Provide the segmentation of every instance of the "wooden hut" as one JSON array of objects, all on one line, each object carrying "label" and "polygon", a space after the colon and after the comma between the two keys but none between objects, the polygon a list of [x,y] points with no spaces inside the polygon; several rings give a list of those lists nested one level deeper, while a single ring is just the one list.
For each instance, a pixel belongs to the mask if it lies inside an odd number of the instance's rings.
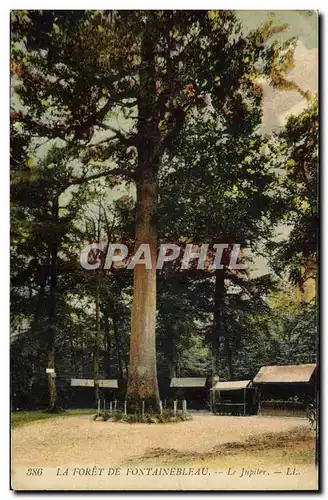
[{"label": "wooden hut", "polygon": [[173,400],[187,400],[187,407],[193,409],[201,409],[205,408],[208,400],[208,391],[206,387],[206,377],[195,377],[177,378],[175,377],[171,379],[170,386],[170,395]]},{"label": "wooden hut", "polygon": [[315,399],[316,387],[316,364],[298,364],[300,365],[263,366],[253,380],[254,386],[259,389],[259,399],[260,401],[259,410],[261,414],[273,415],[298,416],[305,416],[308,404]]},{"label": "wooden hut", "polygon": [[210,400],[213,413],[217,413],[227,415],[241,415],[245,416],[257,413],[257,404],[256,389],[252,387],[252,380],[243,380],[241,381],[218,381],[210,390]]},{"label": "wooden hut", "polygon": [[[94,379],[71,379],[71,388],[73,388],[74,392],[72,396],[73,403],[79,407],[83,407],[94,406],[94,387],[95,383]],[[99,379],[100,398],[108,402],[115,399],[118,388],[118,383],[117,379]]]}]

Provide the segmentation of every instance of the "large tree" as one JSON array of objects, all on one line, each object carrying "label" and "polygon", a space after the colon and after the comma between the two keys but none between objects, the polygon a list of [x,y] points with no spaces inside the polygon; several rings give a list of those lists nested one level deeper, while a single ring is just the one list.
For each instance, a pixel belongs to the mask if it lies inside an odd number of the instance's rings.
[{"label": "large tree", "polygon": [[[23,122],[30,132],[41,137],[58,138],[85,146],[84,162],[91,167],[103,160],[111,166],[112,174],[136,183],[137,194],[136,247],[143,243],[150,244],[152,269],[147,271],[142,264],[134,267],[134,290],[132,312],[129,375],[127,395],[131,408],[139,406],[142,398],[153,408],[158,408],[159,399],[156,372],[155,329],[156,309],[157,197],[159,171],[165,154],[170,153],[189,116],[199,107],[210,105],[222,111],[228,122],[243,134],[245,130],[245,117],[257,111],[262,95],[257,78],[266,76],[272,85],[279,88],[297,87],[285,79],[285,73],[292,65],[292,57],[295,41],[270,43],[269,38],[286,27],[276,28],[271,21],[246,35],[233,11],[16,11],[12,13],[13,37],[13,62],[20,79],[16,91],[26,107]],[[100,129],[109,131],[101,145],[96,145],[92,138]],[[115,116],[123,127],[115,126]]]}]

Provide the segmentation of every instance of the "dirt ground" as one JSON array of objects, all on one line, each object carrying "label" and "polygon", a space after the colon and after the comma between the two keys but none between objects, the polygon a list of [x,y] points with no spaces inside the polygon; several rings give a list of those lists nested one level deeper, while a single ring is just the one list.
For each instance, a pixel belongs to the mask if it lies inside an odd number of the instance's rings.
[{"label": "dirt ground", "polygon": [[[12,429],[12,476],[14,489],[121,489],[219,489],[281,489],[281,485],[286,489],[314,489],[316,485],[316,474],[313,462],[314,441],[307,419],[253,416],[249,417],[227,417],[202,414],[196,415],[190,421],[168,424],[134,424],[93,421],[91,416],[63,417]],[[153,468],[147,478],[137,471],[141,468],[184,467],[207,467],[213,472],[206,477],[195,477],[189,470],[183,477],[171,476],[157,477]],[[268,474],[254,471],[253,478],[246,477],[246,470],[269,470]],[[41,476],[37,477],[28,468],[42,468]],[[123,469],[113,475],[109,468]],[[73,468],[83,468],[82,475]],[[86,469],[94,468],[94,476]],[[233,467],[235,477],[229,477]],[[286,443],[293,436],[294,442]]]}]

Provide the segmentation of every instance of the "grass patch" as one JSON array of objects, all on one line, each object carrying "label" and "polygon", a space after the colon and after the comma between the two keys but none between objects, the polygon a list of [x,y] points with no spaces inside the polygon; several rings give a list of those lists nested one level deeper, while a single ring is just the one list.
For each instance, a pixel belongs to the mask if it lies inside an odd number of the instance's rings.
[{"label": "grass patch", "polygon": [[96,413],[96,409],[70,409],[64,411],[60,413],[48,413],[44,411],[27,411],[11,412],[11,427],[13,428],[28,424],[37,421],[70,416],[85,415],[91,415]]}]

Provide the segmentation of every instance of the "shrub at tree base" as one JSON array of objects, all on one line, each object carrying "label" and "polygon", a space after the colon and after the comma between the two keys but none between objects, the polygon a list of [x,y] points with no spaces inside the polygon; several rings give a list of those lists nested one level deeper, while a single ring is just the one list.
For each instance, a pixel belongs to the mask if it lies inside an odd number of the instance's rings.
[{"label": "shrub at tree base", "polygon": [[153,413],[137,414],[132,414],[116,413],[112,414],[107,411],[103,411],[99,415],[95,415],[94,420],[101,419],[104,421],[118,422],[135,423],[143,423],[150,424],[179,422],[184,421],[190,420],[193,418],[188,414],[182,414],[182,413],[175,415],[173,411],[167,411],[160,414]]}]

